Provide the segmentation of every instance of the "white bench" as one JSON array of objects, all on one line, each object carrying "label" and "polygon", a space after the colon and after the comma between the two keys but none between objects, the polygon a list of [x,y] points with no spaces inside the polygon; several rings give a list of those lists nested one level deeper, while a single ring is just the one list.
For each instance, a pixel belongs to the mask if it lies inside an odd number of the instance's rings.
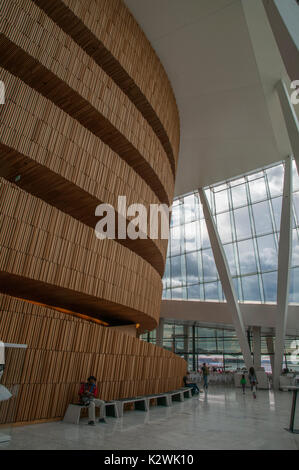
[{"label": "white bench", "polygon": [[186,387],[182,389],[182,391],[185,399],[186,398],[192,398],[192,388],[190,387]]},{"label": "white bench", "polygon": [[111,401],[109,402],[105,402],[106,417],[107,416],[113,416],[111,417],[119,418],[119,409],[117,401]]},{"label": "white bench", "polygon": [[[168,394],[170,397],[171,401],[176,401],[183,402],[184,400],[184,394],[183,390],[178,390],[176,391],[172,391],[168,392]],[[191,387],[190,390],[191,392]]]},{"label": "white bench", "polygon": [[157,400],[157,406],[171,406],[172,403],[171,398],[168,393],[167,391],[166,393],[162,394],[157,394],[149,395],[147,396],[148,400],[155,399]]},{"label": "white bench", "polygon": [[[118,418],[123,416],[124,412],[124,405],[128,403],[134,403],[134,409],[136,410],[149,411],[149,403],[150,399],[157,399],[157,406],[166,406],[168,407],[172,405],[172,401],[176,401],[183,402],[185,398],[192,398],[192,389],[188,387],[181,389],[163,393],[137,397],[131,397],[118,400],[105,402],[105,416],[100,416],[100,418],[106,418],[106,416],[112,416]],[[88,406],[83,406],[76,404],[69,404],[62,422],[74,424],[79,424],[82,409],[88,409]]]},{"label": "white bench", "polygon": [[124,409],[124,405],[128,403],[134,403],[134,409],[137,410],[148,411],[149,409],[149,400],[147,397],[143,396],[144,397],[134,397],[117,400],[116,402],[118,406],[119,417],[123,416]]},{"label": "white bench", "polygon": [[[88,409],[88,406],[84,406],[76,404],[69,404],[63,419],[63,422],[71,424],[76,424],[78,425],[80,421],[81,413],[82,409]],[[105,402],[104,412],[104,416],[100,415],[100,419],[105,419],[107,415],[108,416],[112,416],[118,418],[119,416],[119,409],[116,401],[112,401],[110,402]]]}]

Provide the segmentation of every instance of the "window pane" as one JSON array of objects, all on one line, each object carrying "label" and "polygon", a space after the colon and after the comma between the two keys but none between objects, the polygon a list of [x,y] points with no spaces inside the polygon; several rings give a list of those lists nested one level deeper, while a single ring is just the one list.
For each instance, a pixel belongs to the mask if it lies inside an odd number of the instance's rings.
[{"label": "window pane", "polygon": [[186,254],[186,265],[187,283],[189,284],[193,284],[199,281],[198,262],[198,252],[193,252],[195,253],[190,253]]},{"label": "window pane", "polygon": [[290,283],[290,294],[289,301],[292,303],[299,303],[299,291],[298,287],[299,281],[299,269],[298,267],[296,268],[292,268],[291,270]]},{"label": "window pane", "polygon": [[214,283],[210,283],[204,284],[205,295],[205,299],[208,300],[219,300],[218,287],[218,283],[216,282],[212,282]]},{"label": "window pane", "polygon": [[264,202],[255,204],[252,207],[254,217],[256,234],[259,235],[265,233],[272,232],[273,228],[272,227],[270,212],[268,200]]},{"label": "window pane", "polygon": [[201,220],[200,223],[201,229],[201,233],[202,247],[203,249],[207,248],[211,246],[208,233],[207,230],[205,220]]},{"label": "window pane", "polygon": [[[299,266],[299,242],[297,229],[293,229],[292,233],[293,237],[292,244],[292,252],[291,265],[292,267],[297,266]],[[299,289],[299,278],[298,280],[298,291]]]},{"label": "window pane", "polygon": [[222,243],[231,242],[232,240],[232,234],[231,227],[230,214],[231,213],[227,212],[219,215],[218,214],[216,218],[217,222],[217,229]]},{"label": "window pane", "polygon": [[293,205],[295,214],[296,222],[296,226],[298,226],[299,224],[299,192],[297,192],[293,194]]},{"label": "window pane", "polygon": [[216,213],[227,211],[229,209],[229,205],[228,200],[227,190],[222,191],[218,192],[215,193],[215,199],[216,209]]},{"label": "window pane", "polygon": [[210,338],[210,337],[214,338],[215,336],[215,330],[211,328],[196,327],[195,330],[195,336],[201,338]]},{"label": "window pane", "polygon": [[226,353],[232,353],[232,354],[236,353],[240,353],[240,347],[238,339],[229,338],[225,338],[223,342],[223,346],[225,354]]},{"label": "window pane", "polygon": [[233,278],[233,281],[234,287],[238,300],[241,301],[243,300],[242,295],[241,288],[241,284],[240,277],[236,278]]},{"label": "window pane", "polygon": [[180,254],[181,242],[181,227],[179,226],[171,229],[170,233],[171,239],[170,238],[171,251],[171,255],[174,256]]},{"label": "window pane", "polygon": [[251,199],[252,203],[263,200],[267,198],[266,186],[265,183],[264,178],[262,178],[249,182],[249,187]]},{"label": "window pane", "polygon": [[216,339],[214,338],[206,338],[208,339],[201,338],[199,342],[199,351],[197,352],[212,352],[217,351],[216,344]]},{"label": "window pane", "polygon": [[195,218],[195,205],[194,194],[191,194],[191,195],[184,197],[184,203],[183,207],[184,217],[184,222],[187,223],[193,221]]},{"label": "window pane", "polygon": [[247,241],[240,242],[238,243],[238,247],[240,263],[240,270],[241,274],[247,274],[255,272],[257,272],[257,268],[254,249],[253,241],[251,240],[245,240]]},{"label": "window pane", "polygon": [[276,272],[266,273],[262,275],[265,299],[266,302],[276,302],[277,300],[277,270]]},{"label": "window pane", "polygon": [[164,324],[163,337],[166,338],[171,338],[173,334],[174,330],[173,325],[167,324],[165,326]]},{"label": "window pane", "polygon": [[266,170],[271,197],[279,196],[282,195],[283,190],[284,170],[283,165],[280,165]]},{"label": "window pane", "polygon": [[253,275],[255,276],[250,276],[242,277],[242,282],[244,301],[261,301],[259,284],[257,275]]},{"label": "window pane", "polygon": [[197,222],[193,222],[185,225],[185,250],[188,251],[193,251],[197,249],[197,233],[196,226]]},{"label": "window pane", "polygon": [[163,288],[167,288],[170,287],[170,261],[168,257],[166,260],[166,262],[165,271],[163,279]]},{"label": "window pane", "polygon": [[181,256],[171,257],[171,275],[172,287],[182,286],[182,277],[181,260]]},{"label": "window pane", "polygon": [[234,211],[236,230],[237,239],[248,238],[252,236],[251,229],[250,219],[249,214],[248,207],[243,207],[245,208],[238,209]]},{"label": "window pane", "polygon": [[197,284],[196,285],[188,286],[187,290],[188,294],[188,299],[193,300],[191,299],[198,300],[203,300],[203,290],[201,285]]},{"label": "window pane", "polygon": [[207,249],[209,250],[204,250],[202,253],[202,258],[203,266],[204,278],[205,282],[215,280],[217,279],[217,269],[215,263],[213,254],[211,249]]},{"label": "window pane", "polygon": [[263,271],[276,270],[278,265],[278,255],[273,234],[266,236],[257,238],[257,242],[258,246],[260,263],[262,272]]},{"label": "window pane", "polygon": [[295,191],[299,190],[299,177],[295,161],[293,159],[293,165],[292,163],[293,171],[293,190]]},{"label": "window pane", "polygon": [[232,244],[228,244],[223,246],[228,264],[231,275],[233,276],[237,274],[237,270],[236,266],[235,257],[234,248]]},{"label": "window pane", "polygon": [[175,226],[180,225],[181,221],[180,215],[181,213],[181,208],[182,204],[180,203],[178,204],[177,205],[175,201],[172,208],[171,222],[171,226]]},{"label": "window pane", "polygon": [[279,197],[272,200],[272,205],[274,216],[276,228],[277,231],[280,231],[281,210],[282,208],[282,197]]},{"label": "window pane", "polygon": [[251,174],[247,176],[248,181],[253,181],[264,176],[263,171],[259,171],[261,172],[258,172]]},{"label": "window pane", "polygon": [[232,199],[233,203],[233,207],[236,208],[247,204],[247,197],[245,185],[240,185],[231,188]]},{"label": "window pane", "polygon": [[172,299],[176,300],[185,299],[186,299],[186,288],[181,288],[183,287],[179,288],[172,289]]}]

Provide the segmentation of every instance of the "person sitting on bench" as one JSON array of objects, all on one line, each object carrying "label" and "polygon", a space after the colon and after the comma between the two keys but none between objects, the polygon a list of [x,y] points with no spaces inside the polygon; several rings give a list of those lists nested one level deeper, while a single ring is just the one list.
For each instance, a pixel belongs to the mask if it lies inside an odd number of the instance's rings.
[{"label": "person sitting on bench", "polygon": [[183,377],[183,381],[186,388],[187,387],[192,388],[192,395],[194,394],[198,394],[200,391],[196,383],[193,383],[189,382],[189,375],[190,373],[191,372],[187,371],[187,375]]},{"label": "person sitting on bench", "polygon": [[98,389],[96,385],[96,379],[94,376],[90,376],[87,380],[87,383],[82,383],[79,391],[80,403],[82,405],[88,406],[89,421],[88,422],[89,425],[95,425],[95,407],[100,407],[100,417],[99,422],[107,423],[104,418],[105,414],[105,402],[97,398],[98,394]]}]

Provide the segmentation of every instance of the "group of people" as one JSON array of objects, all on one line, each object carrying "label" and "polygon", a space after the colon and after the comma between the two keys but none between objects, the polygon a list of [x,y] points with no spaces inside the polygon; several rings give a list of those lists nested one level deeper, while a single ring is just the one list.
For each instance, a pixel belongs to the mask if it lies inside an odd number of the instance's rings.
[{"label": "group of people", "polygon": [[[257,383],[258,385],[257,377],[255,372],[254,367],[250,367],[248,375],[248,378],[253,396],[254,399],[256,399]],[[191,372],[187,371],[187,375],[183,377],[184,386],[192,389],[192,394],[199,394],[200,392],[198,385],[190,380],[190,373]],[[209,369],[204,362],[201,371],[203,379],[203,388],[206,393],[208,389],[208,381]],[[245,375],[243,372],[240,382],[244,395],[247,382]]]},{"label": "group of people", "polygon": [[[192,389],[192,394],[199,394],[200,392],[199,388],[198,388],[197,384],[190,381],[190,373],[191,372],[187,371],[187,375],[183,377],[183,380],[185,387],[188,387]],[[207,363],[203,363],[203,365],[201,369],[201,371],[203,378],[203,387],[205,391],[206,393],[208,389],[208,381],[209,369],[206,364]]]},{"label": "group of people", "polygon": [[[99,421],[105,423],[105,402],[97,398],[98,394],[98,389],[96,383],[97,377],[91,376],[87,378],[87,382],[81,383],[79,391],[79,405],[84,406],[88,406],[89,419],[88,424],[91,425],[95,425],[95,408],[100,407],[100,417]],[[190,373],[188,370],[187,373],[183,378],[184,386],[192,389],[192,394],[199,394],[200,392],[198,385],[190,380]],[[249,371],[248,377],[253,395],[256,399],[256,387],[258,383],[255,371],[252,366]],[[203,388],[206,393],[208,389],[208,381],[209,369],[204,362],[201,371],[203,378]],[[245,375],[243,373],[240,381],[244,395],[245,393],[245,388],[247,383]]]},{"label": "group of people", "polygon": [[[253,367],[250,367],[248,377],[249,383],[250,381],[251,390],[253,394],[253,398],[256,399],[256,395],[257,385],[258,383],[255,371]],[[240,382],[243,392],[244,395],[247,382],[246,379],[245,375],[243,372]]]}]

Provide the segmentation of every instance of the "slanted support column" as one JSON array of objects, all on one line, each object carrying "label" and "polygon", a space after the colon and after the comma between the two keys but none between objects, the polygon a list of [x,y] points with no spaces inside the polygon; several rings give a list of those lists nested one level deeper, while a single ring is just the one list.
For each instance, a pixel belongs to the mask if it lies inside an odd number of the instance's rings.
[{"label": "slanted support column", "polygon": [[298,172],[299,174],[299,124],[297,116],[292,103],[290,99],[286,85],[284,81],[280,80],[277,84],[276,87],[280,101],[282,110],[284,116],[285,122],[291,145]]},{"label": "slanted support column", "polygon": [[245,327],[232,280],[228,266],[225,253],[215,224],[213,219],[207,199],[203,189],[200,187],[199,192],[210,240],[215,261],[224,292],[232,318],[233,323],[236,331],[240,346],[246,366],[249,369],[253,364],[249,345],[247,339]]},{"label": "slanted support column", "polygon": [[163,347],[163,343],[164,329],[164,318],[161,318],[160,316],[159,324],[156,330],[156,345],[160,347]]},{"label": "slanted support column", "polygon": [[278,270],[277,293],[277,305],[276,328],[275,350],[273,379],[273,383],[274,389],[279,389],[279,379],[281,374],[283,359],[288,308],[290,269],[292,242],[291,224],[292,216],[292,160],[290,156],[285,162],[285,169],[284,184],[281,216],[280,233],[278,255]]},{"label": "slanted support column", "polygon": [[258,370],[261,366],[261,328],[259,327],[254,326],[252,329],[253,337],[253,357],[254,367]]}]

